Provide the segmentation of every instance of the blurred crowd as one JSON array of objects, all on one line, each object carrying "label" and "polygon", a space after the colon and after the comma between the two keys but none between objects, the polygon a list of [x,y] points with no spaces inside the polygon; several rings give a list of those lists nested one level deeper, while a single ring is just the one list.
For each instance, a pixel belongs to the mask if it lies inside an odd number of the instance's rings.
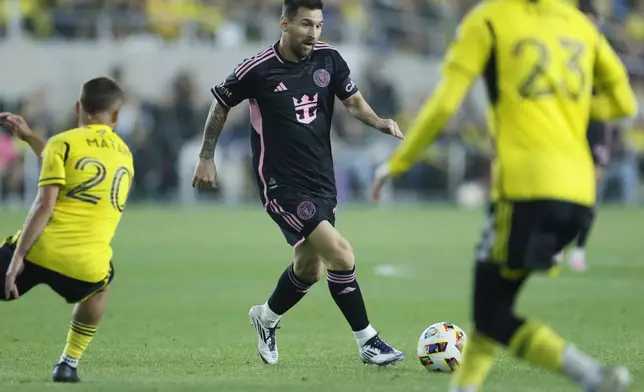
[{"label": "blurred crowd", "polygon": [[[0,39],[65,40],[153,38],[165,42],[179,40],[234,45],[249,41],[276,40],[275,26],[257,15],[279,16],[280,0],[0,0]],[[127,90],[127,101],[122,110],[117,130],[134,151],[136,176],[132,196],[134,200],[192,200],[196,196],[190,187],[189,179],[198,151],[209,102],[198,99],[198,86],[189,70],[178,70],[171,83],[171,93],[154,100],[142,99],[135,91]],[[457,21],[476,1],[422,0],[326,0],[324,39],[333,42],[355,42],[415,52],[419,55],[441,56]],[[394,188],[397,198],[452,199],[459,196],[459,187],[475,184],[484,190],[489,178],[489,164],[492,152],[486,124],[484,101],[472,94],[446,128],[436,144],[428,149],[422,161],[406,175],[396,181]],[[342,200],[366,201],[374,169],[397,144],[347,117],[345,110],[337,110],[332,132],[339,195]],[[249,158],[250,118],[247,110],[234,110],[231,114],[216,154],[221,186],[215,191],[201,192],[200,197],[215,197],[233,203],[257,199]],[[644,169],[644,114],[635,119],[612,129],[609,138],[612,159],[602,189],[603,199],[631,203],[639,203]],[[644,59],[644,0],[598,1],[600,11],[606,16],[604,29],[631,69],[633,84],[644,108],[644,73],[638,61]],[[397,120],[405,130],[430,92],[421,90],[403,102],[398,86],[383,72],[384,62],[375,59],[365,69],[355,70],[362,91],[377,113]],[[46,137],[75,126],[74,112],[58,113],[51,108],[55,93],[43,88],[19,99],[0,96],[0,109],[21,112],[36,131]],[[9,130],[0,128],[0,199],[3,205],[22,205],[26,196],[25,177],[37,162],[25,160],[26,146],[11,138]],[[116,64],[111,71],[111,76],[121,82],[126,71]],[[437,32],[441,29],[448,33],[442,39]]]},{"label": "blurred crowd", "polygon": [[[169,42],[178,40],[232,46],[244,41],[275,40],[274,22],[278,19],[283,1],[279,0],[0,0],[0,34],[15,36],[19,34],[34,39],[121,39],[146,38]],[[338,42],[352,41],[379,46],[387,46],[427,53],[441,34],[429,35],[428,25],[437,27],[445,21],[454,21],[476,1],[468,0],[325,0],[325,36],[329,41]]]},{"label": "blurred crowd", "polygon": [[[0,36],[23,37],[40,40],[55,39],[113,39],[120,40],[145,37],[166,42],[179,40],[233,46],[242,42],[275,39],[274,21],[279,18],[282,0],[0,0]],[[446,43],[453,34],[454,26],[466,11],[476,4],[478,0],[325,0],[325,36],[328,41],[358,43],[428,54],[443,50]],[[608,33],[634,54],[644,55],[644,0],[595,0],[605,17]],[[579,0],[561,0],[575,3]]]}]

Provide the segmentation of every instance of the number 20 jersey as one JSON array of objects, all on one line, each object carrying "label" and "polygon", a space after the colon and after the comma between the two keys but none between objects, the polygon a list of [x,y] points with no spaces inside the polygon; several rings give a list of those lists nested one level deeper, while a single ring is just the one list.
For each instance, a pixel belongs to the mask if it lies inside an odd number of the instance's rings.
[{"label": "number 20 jersey", "polygon": [[627,77],[624,67],[599,30],[576,8],[560,0],[493,0],[483,2],[466,16],[459,28],[456,39],[446,57],[445,72],[460,73],[469,76],[482,75],[487,85],[491,108],[491,125],[496,141],[496,158],[493,170],[493,197],[515,200],[546,199],[557,199],[590,206],[595,201],[595,180],[592,159],[586,138],[593,86],[603,87],[624,81]]},{"label": "number 20 jersey", "polygon": [[42,168],[38,186],[59,185],[60,191],[51,219],[27,256],[29,261],[72,278],[90,282],[100,281],[108,275],[112,256],[111,242],[121,218],[134,176],[133,159],[130,150],[121,138],[107,125],[91,125],[86,127],[74,129],[53,136],[48,142],[42,154]]}]

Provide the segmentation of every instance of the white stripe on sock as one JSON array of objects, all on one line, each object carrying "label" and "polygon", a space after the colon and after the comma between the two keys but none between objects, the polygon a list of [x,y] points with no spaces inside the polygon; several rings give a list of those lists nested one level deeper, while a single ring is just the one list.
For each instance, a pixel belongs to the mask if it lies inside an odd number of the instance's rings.
[{"label": "white stripe on sock", "polygon": [[60,363],[65,363],[73,368],[77,368],[77,367],[79,363],[79,359],[74,358],[70,357],[65,354],[62,354],[60,358],[59,364]]}]

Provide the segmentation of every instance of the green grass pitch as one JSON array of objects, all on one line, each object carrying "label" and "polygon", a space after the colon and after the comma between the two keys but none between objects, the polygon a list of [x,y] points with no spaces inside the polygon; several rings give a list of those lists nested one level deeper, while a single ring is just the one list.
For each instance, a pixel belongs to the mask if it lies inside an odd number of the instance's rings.
[{"label": "green grass pitch", "polygon": [[[485,220],[482,211],[459,211],[446,207],[378,209],[367,207],[339,207],[338,228],[353,244],[357,257],[357,272],[372,322],[385,339],[408,354],[402,365],[387,369],[367,368],[359,361],[356,344],[324,281],[284,318],[278,334],[281,361],[277,367],[267,367],[260,362],[255,351],[256,336],[246,317],[249,308],[266,300],[284,267],[290,262],[291,251],[268,216],[257,207],[244,210],[218,206],[189,209],[129,207],[114,243],[116,274],[107,315],[80,366],[81,386],[51,385],[50,372],[64,344],[71,308],[46,287],[39,287],[15,303],[0,305],[0,391],[86,390],[91,391],[413,391],[446,391],[450,376],[425,372],[415,354],[417,340],[423,329],[435,321],[452,321],[469,331],[469,297],[474,245]],[[565,270],[558,279],[535,278],[525,287],[518,310],[553,325],[560,333],[605,362],[626,364],[634,373],[633,391],[644,391],[644,299],[643,234],[644,210],[605,209],[601,210],[589,247],[590,272],[580,275]],[[578,390],[566,380],[501,354],[484,390],[500,392],[550,392]],[[1,211],[0,236],[11,234],[23,221],[25,213]],[[382,264],[400,273],[385,277],[378,272]]]}]

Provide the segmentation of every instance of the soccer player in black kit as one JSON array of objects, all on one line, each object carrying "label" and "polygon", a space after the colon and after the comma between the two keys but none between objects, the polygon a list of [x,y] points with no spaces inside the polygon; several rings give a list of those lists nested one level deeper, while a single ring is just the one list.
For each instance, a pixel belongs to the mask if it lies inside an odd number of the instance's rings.
[{"label": "soccer player in black kit", "polygon": [[193,179],[193,187],[216,187],[216,170],[213,157],[217,139],[224,125],[229,109],[248,99],[251,111],[253,164],[262,202],[269,215],[281,229],[288,243],[294,248],[293,262],[282,274],[273,293],[265,304],[252,307],[248,315],[258,334],[258,353],[266,364],[278,363],[276,331],[280,317],[301,300],[313,284],[320,280],[326,266],[328,284],[331,295],[353,330],[358,346],[361,359],[365,364],[386,365],[401,361],[405,355],[384,341],[370,324],[360,288],[356,280],[354,256],[351,246],[334,227],[337,198],[330,140],[330,131],[335,99],[339,98],[350,114],[367,125],[400,139],[404,138],[396,122],[378,117],[364,99],[350,76],[350,70],[343,58],[333,47],[319,41],[323,22],[323,0],[285,0],[281,22],[282,35],[280,41],[241,63],[225,81],[211,89],[215,98],[205,127],[203,144]]}]

